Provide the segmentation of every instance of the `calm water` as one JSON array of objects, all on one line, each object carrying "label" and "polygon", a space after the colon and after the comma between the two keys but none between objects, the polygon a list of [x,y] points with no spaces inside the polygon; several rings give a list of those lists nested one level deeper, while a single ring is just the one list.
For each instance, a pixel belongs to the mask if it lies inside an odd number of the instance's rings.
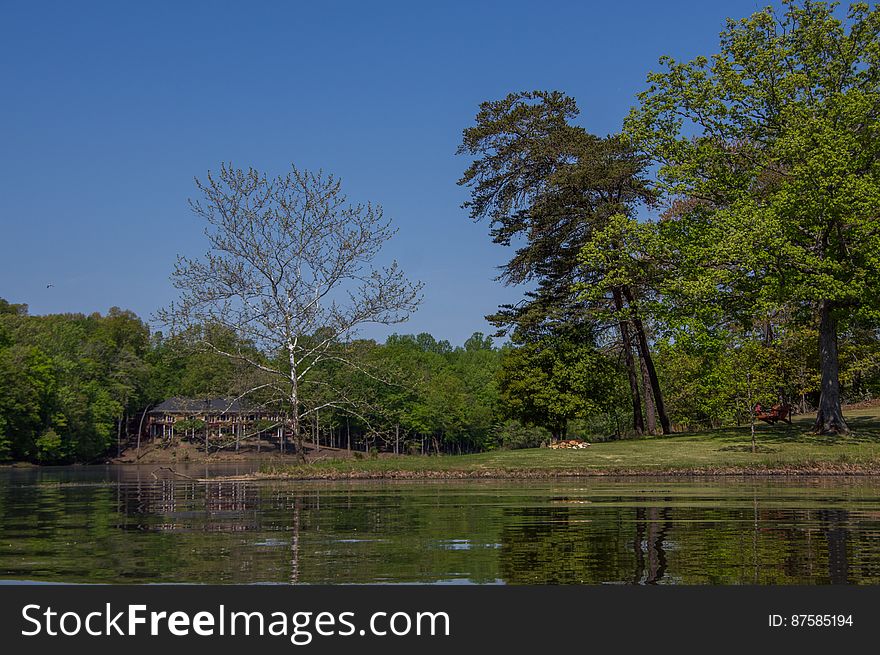
[{"label": "calm water", "polygon": [[[679,480],[645,479],[490,482],[200,483],[183,479],[154,479],[151,467],[74,467],[0,470],[0,579],[20,581],[258,583],[500,583],[743,584],[880,584],[880,480],[865,478]],[[247,472],[246,465],[179,470],[197,476]]]}]

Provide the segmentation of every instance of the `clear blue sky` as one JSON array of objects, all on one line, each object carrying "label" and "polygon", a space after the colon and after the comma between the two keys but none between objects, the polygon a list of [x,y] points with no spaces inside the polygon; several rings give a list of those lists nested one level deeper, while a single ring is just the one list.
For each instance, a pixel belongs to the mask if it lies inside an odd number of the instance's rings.
[{"label": "clear blue sky", "polygon": [[[767,3],[751,1],[513,2],[11,2],[0,2],[0,297],[29,304],[32,313],[105,311],[116,304],[146,317],[175,296],[167,278],[176,254],[203,253],[202,227],[185,205],[194,188],[191,180],[224,161],[280,173],[292,162],[303,168],[323,168],[341,177],[351,199],[379,201],[401,230],[387,250],[411,276],[426,282],[424,307],[396,332],[427,332],[459,344],[474,330],[490,331],[482,316],[520,294],[493,281],[497,267],[510,253],[490,242],[485,224],[472,224],[460,206],[467,193],[455,183],[468,162],[454,154],[463,128],[471,124],[479,102],[519,90],[559,89],[575,97],[582,110],[580,124],[599,135],[615,131],[662,53],[682,58],[715,52],[725,16],[743,17]],[[367,335],[382,338],[389,330],[372,330]]]}]

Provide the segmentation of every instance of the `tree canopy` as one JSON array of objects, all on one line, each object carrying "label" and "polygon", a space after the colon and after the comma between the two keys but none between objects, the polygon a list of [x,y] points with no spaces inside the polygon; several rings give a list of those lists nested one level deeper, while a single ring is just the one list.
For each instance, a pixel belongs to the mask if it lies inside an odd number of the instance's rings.
[{"label": "tree canopy", "polygon": [[880,233],[877,228],[877,209],[880,199],[878,108],[880,10],[860,3],[852,5],[842,21],[828,2],[785,2],[782,12],[769,8],[739,21],[729,20],[716,55],[682,63],[667,57],[661,60],[665,70],[648,76],[649,86],[625,122],[627,136],[657,167],[657,188],[671,209],[659,230],[674,285],[667,284],[665,290],[678,292],[678,302],[710,303],[729,316],[763,316],[784,311],[810,321],[817,327],[822,375],[817,432],[845,432],[847,428],[840,409],[838,346],[839,322],[878,319],[880,289]]}]

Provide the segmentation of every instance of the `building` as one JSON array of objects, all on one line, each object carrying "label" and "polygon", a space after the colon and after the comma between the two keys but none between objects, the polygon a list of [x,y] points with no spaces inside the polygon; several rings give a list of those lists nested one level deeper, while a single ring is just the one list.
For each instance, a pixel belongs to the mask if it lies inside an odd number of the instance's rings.
[{"label": "building", "polygon": [[[200,436],[207,438],[217,438],[228,437],[238,439],[246,436],[261,435],[266,433],[276,436],[281,436],[280,427],[282,419],[277,413],[255,405],[251,405],[240,399],[222,398],[200,399],[170,398],[157,405],[147,413],[146,433],[149,437],[166,439],[175,436],[175,424],[182,421],[197,420],[204,423],[204,429],[199,430]],[[275,426],[267,426],[267,422],[279,424]]]}]

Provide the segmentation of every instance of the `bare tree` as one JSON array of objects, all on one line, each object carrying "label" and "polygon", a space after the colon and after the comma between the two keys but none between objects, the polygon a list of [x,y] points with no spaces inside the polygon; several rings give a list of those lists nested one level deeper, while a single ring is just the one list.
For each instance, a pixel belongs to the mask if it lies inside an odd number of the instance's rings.
[{"label": "bare tree", "polygon": [[[350,344],[360,328],[367,324],[393,324],[405,321],[420,303],[422,283],[409,281],[395,262],[383,267],[374,263],[382,247],[396,232],[377,204],[349,204],[335,176],[292,168],[287,174],[272,178],[254,169],[243,170],[224,164],[216,175],[209,172],[205,181],[195,180],[201,198],[188,201],[195,214],[208,222],[205,231],[211,248],[202,259],[179,258],[170,279],[180,292],[179,300],[156,314],[174,335],[182,335],[219,354],[246,365],[260,376],[260,381],[243,392],[242,396],[259,391],[283,408],[288,430],[294,437],[299,455],[304,457],[302,423],[326,406],[357,412],[343,391],[327,390],[328,381],[317,376],[323,363],[359,367]],[[234,346],[211,339],[210,325],[222,326],[239,337]]]}]

